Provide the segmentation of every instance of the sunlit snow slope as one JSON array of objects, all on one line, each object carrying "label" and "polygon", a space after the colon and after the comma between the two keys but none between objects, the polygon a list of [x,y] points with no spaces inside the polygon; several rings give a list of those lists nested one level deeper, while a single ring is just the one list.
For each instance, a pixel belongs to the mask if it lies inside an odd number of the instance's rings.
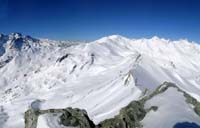
[{"label": "sunlit snow slope", "polygon": [[[147,88],[152,91],[165,81],[176,83],[178,87],[185,91],[200,101],[200,45],[186,40],[172,41],[154,37],[150,39],[130,39],[117,35],[102,38],[95,41],[86,43],[76,42],[55,41],[40,39],[36,39],[29,36],[24,36],[18,33],[14,33],[9,35],[0,35],[0,124],[1,128],[24,128],[24,113],[28,108],[33,107],[42,109],[57,108],[64,108],[70,106],[86,109],[91,119],[96,123],[108,118],[110,118],[117,114],[121,108],[125,106],[130,102],[138,99],[141,95],[143,90]],[[48,121],[45,127],[55,126],[54,121]],[[38,124],[44,124],[45,119],[43,119],[43,123]]]}]

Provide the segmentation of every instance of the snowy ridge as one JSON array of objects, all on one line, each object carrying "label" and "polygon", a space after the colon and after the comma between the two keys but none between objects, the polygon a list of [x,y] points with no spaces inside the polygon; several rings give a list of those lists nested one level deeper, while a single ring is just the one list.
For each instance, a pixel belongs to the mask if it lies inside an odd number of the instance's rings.
[{"label": "snowy ridge", "polygon": [[200,101],[200,45],[195,43],[188,42],[187,40],[172,41],[155,37],[148,39],[130,39],[117,35],[102,38],[93,42],[83,43],[63,42],[40,39],[36,39],[29,36],[24,36],[18,33],[8,35],[0,35],[0,105],[3,109],[2,113],[7,114],[6,118],[0,118],[1,127],[6,128],[20,128],[24,127],[23,113],[36,101],[41,101],[37,103],[40,109],[75,107],[86,109],[91,119],[96,123],[108,118],[112,117],[118,113],[120,109],[132,101],[137,99],[142,95],[142,91],[146,88],[152,91],[165,81],[176,83],[178,87],[185,91]]}]

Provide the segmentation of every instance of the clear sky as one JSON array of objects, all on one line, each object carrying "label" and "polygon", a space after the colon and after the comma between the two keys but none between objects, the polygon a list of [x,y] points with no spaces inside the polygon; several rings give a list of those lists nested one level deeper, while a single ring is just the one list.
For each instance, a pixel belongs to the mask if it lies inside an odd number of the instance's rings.
[{"label": "clear sky", "polygon": [[173,40],[181,38],[186,38],[190,40],[200,42],[200,0],[0,0],[0,33],[8,34],[14,32],[19,32],[37,37],[64,40],[68,39],[73,40],[93,40],[105,36],[116,34],[132,38],[140,38],[144,37],[148,38],[156,35],[160,37],[168,38]]}]

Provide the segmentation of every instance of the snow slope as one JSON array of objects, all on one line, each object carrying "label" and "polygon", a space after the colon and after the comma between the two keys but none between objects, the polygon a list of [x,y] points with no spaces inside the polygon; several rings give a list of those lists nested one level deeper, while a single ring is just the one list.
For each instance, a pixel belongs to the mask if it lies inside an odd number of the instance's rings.
[{"label": "snow slope", "polygon": [[[200,45],[186,40],[172,41],[155,37],[148,39],[129,39],[118,35],[108,36],[92,42],[84,43],[63,42],[40,39],[36,39],[29,36],[24,36],[18,33],[14,33],[9,35],[0,35],[0,105],[2,109],[0,115],[1,128],[20,128],[24,127],[23,113],[29,108],[34,107],[42,109],[57,108],[64,108],[70,106],[86,109],[90,117],[96,124],[105,119],[110,118],[117,114],[121,108],[125,106],[130,102],[138,99],[141,95],[143,90],[147,88],[152,91],[165,81],[176,83],[182,89],[200,101]],[[53,121],[47,121],[46,126],[51,127]],[[44,124],[45,117],[41,117],[43,121]],[[186,112],[183,116],[187,114]]]},{"label": "snow slope", "polygon": [[200,125],[200,119],[198,115],[194,112],[192,106],[187,104],[185,98],[181,92],[178,92],[176,88],[169,88],[167,91],[154,97],[145,104],[145,107],[150,108],[148,107],[154,106],[158,106],[158,110],[154,112],[155,111],[150,111],[142,121],[144,128],[173,128],[173,127],[176,123],[189,122],[194,122],[199,125]]}]

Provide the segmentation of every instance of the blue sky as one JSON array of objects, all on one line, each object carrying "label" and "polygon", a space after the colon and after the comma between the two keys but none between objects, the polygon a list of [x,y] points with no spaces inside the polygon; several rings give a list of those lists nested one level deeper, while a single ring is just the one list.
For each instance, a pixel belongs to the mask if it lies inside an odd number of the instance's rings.
[{"label": "blue sky", "polygon": [[68,39],[71,40],[93,40],[108,35],[117,34],[132,38],[139,38],[144,37],[149,38],[155,35],[161,37],[168,38],[173,40],[182,38],[186,38],[193,41],[200,42],[200,0],[0,0],[0,33],[8,34],[14,32],[19,32],[37,37],[64,40]]}]

